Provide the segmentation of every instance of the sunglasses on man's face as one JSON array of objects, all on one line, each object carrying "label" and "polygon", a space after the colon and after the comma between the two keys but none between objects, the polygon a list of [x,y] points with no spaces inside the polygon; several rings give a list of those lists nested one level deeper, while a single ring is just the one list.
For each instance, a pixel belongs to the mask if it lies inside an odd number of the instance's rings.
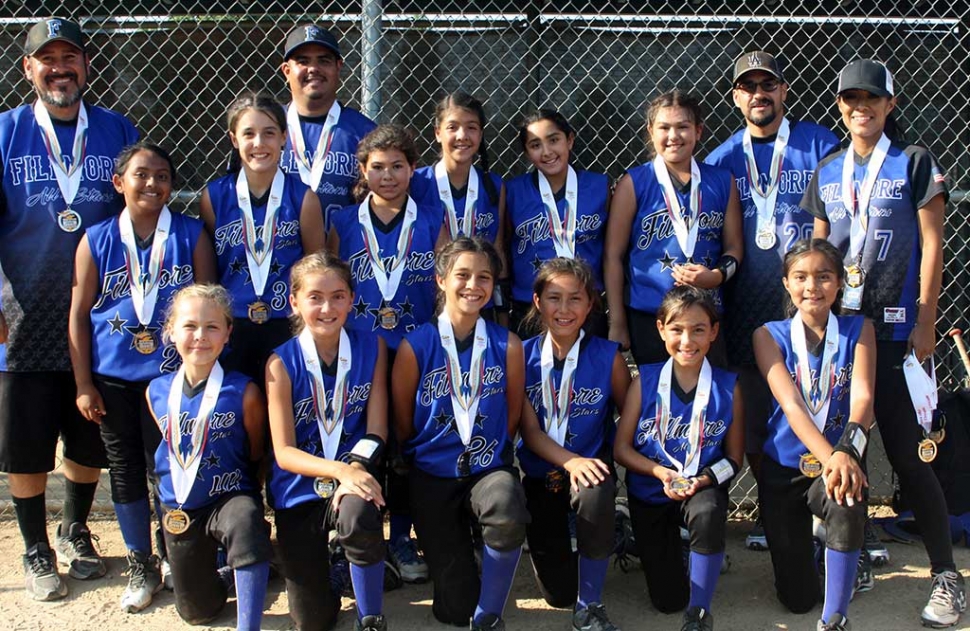
[{"label": "sunglasses on man's face", "polygon": [[765,93],[771,93],[775,91],[779,88],[781,82],[776,79],[768,79],[759,82],[755,81],[743,81],[736,84],[735,88],[750,94],[754,94],[760,90]]}]

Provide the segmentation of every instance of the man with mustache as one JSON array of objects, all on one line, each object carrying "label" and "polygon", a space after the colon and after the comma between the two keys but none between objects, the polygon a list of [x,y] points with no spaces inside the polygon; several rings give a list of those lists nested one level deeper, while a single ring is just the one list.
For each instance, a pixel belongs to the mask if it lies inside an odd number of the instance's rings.
[{"label": "man with mustache", "polygon": [[93,547],[87,522],[101,468],[107,465],[98,426],[85,420],[77,410],[67,341],[67,327],[75,249],[86,228],[119,212],[124,204],[112,186],[113,161],[121,149],[139,138],[134,126],[119,113],[83,103],[89,69],[84,36],[77,22],[51,17],[32,25],[25,40],[23,70],[37,97],[34,103],[0,113],[0,267],[2,271],[2,313],[0,317],[0,365],[0,471],[8,472],[10,489],[26,551],[23,558],[26,592],[35,600],[52,600],[66,596],[67,586],[58,573],[46,529],[45,492],[48,472],[54,469],[58,436],[62,437],[66,500],[55,543],[61,562],[69,566],[69,575],[79,580],[104,576],[106,566]]},{"label": "man with mustache", "polygon": [[298,172],[305,183],[318,194],[324,214],[325,233],[329,233],[329,217],[332,210],[354,203],[353,189],[358,177],[356,150],[359,141],[377,125],[359,112],[337,101],[337,92],[340,87],[340,73],[344,63],[338,42],[330,31],[314,24],[302,24],[294,27],[287,35],[281,69],[290,89],[291,102],[287,108],[287,139],[281,160],[283,171]]},{"label": "man with mustache", "polygon": [[[830,130],[811,122],[789,120],[785,106],[789,86],[784,78],[782,66],[776,57],[764,51],[752,51],[740,55],[733,64],[732,85],[733,101],[745,119],[745,125],[711,153],[704,162],[729,169],[735,177],[743,210],[744,257],[732,282],[728,284],[725,299],[725,332],[730,363],[738,372],[745,403],[746,451],[749,463],[757,479],[770,408],[771,394],[755,363],[752,347],[752,332],[766,322],[785,319],[785,289],[780,281],[783,256],[796,240],[812,237],[813,217],[799,207],[801,196],[819,160],[839,146],[838,139]],[[768,549],[760,520],[746,541],[750,549]]]}]

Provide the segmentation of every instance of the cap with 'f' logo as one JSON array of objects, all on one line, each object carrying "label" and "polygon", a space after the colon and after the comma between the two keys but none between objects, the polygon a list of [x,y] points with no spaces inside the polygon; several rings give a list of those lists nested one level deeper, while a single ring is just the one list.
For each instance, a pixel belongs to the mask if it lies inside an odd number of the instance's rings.
[{"label": "cap with 'f' logo", "polygon": [[37,22],[28,31],[24,47],[24,55],[32,56],[49,43],[56,41],[62,41],[73,46],[84,53],[85,40],[80,25],[75,22],[62,18],[52,17]]}]

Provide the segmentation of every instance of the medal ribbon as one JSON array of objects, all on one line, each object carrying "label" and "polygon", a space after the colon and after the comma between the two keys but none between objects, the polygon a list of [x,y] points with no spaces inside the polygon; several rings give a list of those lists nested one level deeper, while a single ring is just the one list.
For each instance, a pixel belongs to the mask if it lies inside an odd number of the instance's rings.
[{"label": "medal ribbon", "polygon": [[820,432],[824,431],[836,376],[835,364],[838,358],[839,323],[836,316],[830,312],[826,327],[823,351],[817,377],[817,383],[813,383],[806,340],[805,329],[800,313],[796,313],[791,322],[790,337],[793,351],[796,357],[795,379],[815,425]]},{"label": "medal ribbon", "polygon": [[127,276],[129,283],[132,303],[139,322],[143,325],[150,325],[155,310],[159,288],[159,282],[163,266],[166,242],[170,234],[171,213],[167,206],[163,206],[156,223],[149,259],[147,272],[142,270],[132,222],[127,206],[119,216],[119,229],[122,241],[125,247]]},{"label": "medal ribbon", "polygon": [[333,139],[333,131],[340,117],[341,109],[339,103],[335,100],[329,111],[318,141],[316,148],[311,158],[307,159],[307,150],[297,109],[294,103],[290,103],[287,112],[287,128],[296,158],[299,172],[302,181],[309,186],[312,191],[317,192],[324,171],[325,161]]},{"label": "medal ribbon", "polygon": [[916,357],[914,350],[904,360],[903,371],[909,392],[916,414],[918,423],[926,433],[931,432],[934,413],[938,406],[938,393],[934,358],[930,357],[930,371],[928,375]]},{"label": "medal ribbon", "polygon": [[304,365],[310,377],[310,383],[319,434],[325,457],[331,460],[337,458],[349,389],[348,378],[352,362],[352,352],[349,337],[345,330],[341,329],[338,350],[336,376],[333,395],[328,402],[322,374],[322,369],[314,341],[309,329],[305,328],[297,338],[303,357]]},{"label": "medal ribbon", "polygon": [[673,358],[667,360],[660,373],[658,389],[656,425],[657,429],[657,440],[662,452],[683,477],[691,477],[696,475],[700,465],[700,455],[704,441],[706,415],[712,384],[712,369],[708,360],[704,358],[695,391],[688,433],[688,450],[684,458],[683,464],[668,451],[665,445],[670,424],[671,396],[671,387],[673,376]]},{"label": "medal ribbon", "polygon": [[438,318],[437,324],[441,342],[446,354],[446,370],[449,383],[450,395],[459,436],[466,448],[470,442],[480,400],[485,369],[484,362],[484,352],[487,346],[486,323],[480,316],[476,322],[467,387],[463,376],[452,325],[446,313],[441,313]]},{"label": "medal ribbon", "polygon": [[450,182],[443,161],[439,161],[434,168],[435,177],[438,189],[439,199],[444,207],[450,238],[454,240],[463,235],[469,237],[475,236],[475,209],[478,197],[479,177],[475,168],[471,168],[469,173],[464,213],[461,228],[458,224],[457,213],[452,195]]},{"label": "medal ribbon", "polygon": [[375,281],[384,299],[389,301],[395,296],[405,269],[405,263],[410,251],[413,234],[413,229],[417,216],[417,208],[414,200],[409,197],[404,212],[404,218],[401,224],[396,250],[390,265],[390,270],[386,269],[380,254],[380,247],[378,243],[370,214],[370,198],[373,193],[369,193],[367,197],[360,205],[358,209],[358,219],[363,231],[365,250],[372,267]]},{"label": "medal ribbon", "polygon": [[556,252],[558,257],[569,258],[575,258],[576,239],[575,240],[578,210],[578,179],[575,171],[570,165],[568,168],[565,189],[565,216],[561,221],[559,212],[551,186],[542,171],[537,171],[539,189],[542,200],[547,212],[550,232]]},{"label": "medal ribbon", "polygon": [[283,171],[278,167],[270,189],[270,196],[267,204],[261,233],[256,230],[247,178],[244,169],[240,170],[236,182],[236,191],[237,203],[242,215],[243,244],[245,248],[247,263],[257,300],[262,296],[268,279],[277,229],[276,216],[281,206],[285,177]]},{"label": "medal ribbon", "polygon": [[665,163],[660,156],[656,156],[653,161],[653,165],[656,177],[663,190],[664,200],[669,218],[672,224],[677,240],[684,255],[689,259],[693,256],[699,230],[698,218],[701,210],[701,194],[700,190],[701,178],[699,166],[695,159],[691,157],[691,174],[689,208],[689,219],[685,220],[685,213],[675,189]]},{"label": "medal ribbon", "polygon": [[180,506],[186,501],[196,480],[197,473],[208,438],[208,427],[224,380],[224,371],[217,360],[212,368],[205,386],[201,403],[191,431],[191,444],[187,454],[183,454],[181,442],[181,406],[184,384],[184,366],[180,367],[173,379],[168,397],[168,424],[167,428],[168,456],[175,496]]},{"label": "medal ribbon", "polygon": [[573,390],[574,372],[577,367],[580,344],[584,336],[584,331],[580,330],[579,335],[567,354],[563,368],[560,383],[560,387],[557,392],[553,371],[555,360],[551,335],[547,333],[543,342],[540,358],[542,385],[542,399],[545,410],[546,432],[562,447],[564,443],[567,431],[570,409],[573,398]]},{"label": "medal ribbon", "polygon": [[776,230],[774,213],[776,206],[784,159],[790,134],[790,124],[787,118],[783,118],[775,139],[769,173],[769,179],[766,190],[761,188],[758,169],[754,153],[750,131],[746,129],[743,135],[742,145],[746,161],[747,175],[752,202],[756,209],[756,218],[757,232],[769,232],[774,234]]},{"label": "medal ribbon", "polygon": [[874,148],[866,167],[864,179],[860,184],[857,198],[854,183],[855,153],[851,143],[845,153],[843,161],[841,188],[842,202],[851,219],[850,230],[850,243],[849,254],[853,261],[860,262],[865,244],[871,198],[878,175],[891,144],[889,139],[884,133]]},{"label": "medal ribbon", "polygon": [[69,169],[62,157],[62,151],[54,129],[53,123],[46,107],[38,100],[33,107],[35,118],[41,130],[50,163],[56,179],[59,189],[68,208],[73,203],[79,189],[83,171],[82,167],[85,155],[88,125],[88,117],[85,105],[81,102],[78,114],[70,167]]}]

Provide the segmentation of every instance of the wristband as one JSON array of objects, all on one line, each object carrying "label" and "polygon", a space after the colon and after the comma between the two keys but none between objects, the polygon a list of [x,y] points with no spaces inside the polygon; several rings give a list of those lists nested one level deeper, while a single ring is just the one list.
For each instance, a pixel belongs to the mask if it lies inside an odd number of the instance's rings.
[{"label": "wristband", "polygon": [[348,456],[348,461],[352,463],[356,462],[361,464],[369,470],[376,469],[384,450],[385,442],[381,437],[375,434],[367,434],[358,441]]},{"label": "wristband", "polygon": [[851,456],[860,465],[868,443],[868,433],[860,424],[853,422],[849,422],[835,447],[834,446],[833,451],[843,452]]},{"label": "wristband", "polygon": [[708,475],[718,487],[730,481],[738,473],[739,469],[738,465],[732,460],[728,458],[723,458],[708,466],[701,471],[701,475]]},{"label": "wristband", "polygon": [[715,264],[715,269],[721,271],[723,278],[722,285],[732,278],[737,271],[738,263],[737,259],[730,255],[722,255]]}]

